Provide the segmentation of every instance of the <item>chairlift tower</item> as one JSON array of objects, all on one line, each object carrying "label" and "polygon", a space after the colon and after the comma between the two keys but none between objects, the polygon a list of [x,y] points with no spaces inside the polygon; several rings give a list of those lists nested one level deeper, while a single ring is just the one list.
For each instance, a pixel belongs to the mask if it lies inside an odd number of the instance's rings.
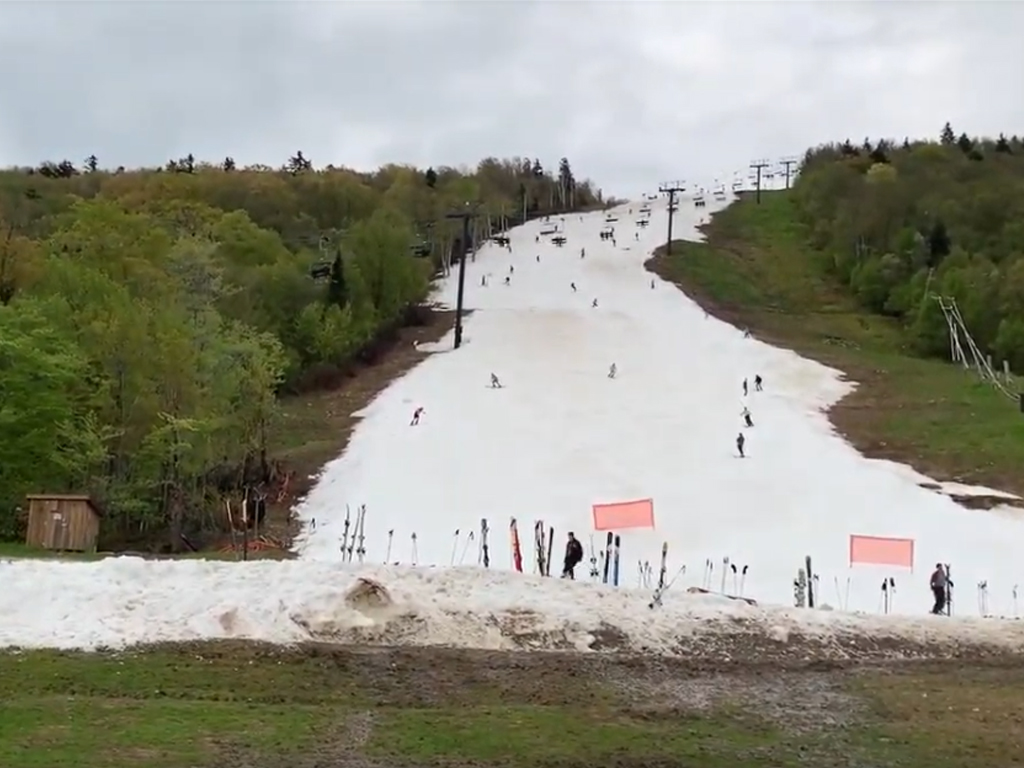
[{"label": "chairlift tower", "polygon": [[761,197],[763,172],[770,167],[769,161],[763,159],[761,160],[756,160],[750,163],[750,169],[755,176],[754,182],[755,184],[755,202],[760,205]]},{"label": "chairlift tower", "polygon": [[793,170],[798,162],[795,158],[784,158],[779,161],[780,168],[785,180],[785,189],[789,190],[791,186],[791,180],[794,174],[795,175]]},{"label": "chairlift tower", "polygon": [[458,349],[461,345],[462,339],[462,321],[464,301],[464,292],[466,263],[469,252],[469,222],[477,217],[478,213],[467,201],[464,210],[457,212],[452,212],[446,215],[447,219],[462,220],[462,233],[461,252],[459,266],[454,342],[454,348]]},{"label": "chairlift tower", "polygon": [[668,194],[669,198],[667,236],[666,255],[671,255],[673,221],[676,205],[675,203],[677,194],[685,191],[685,182],[680,180],[675,181],[659,184],[659,192]]}]

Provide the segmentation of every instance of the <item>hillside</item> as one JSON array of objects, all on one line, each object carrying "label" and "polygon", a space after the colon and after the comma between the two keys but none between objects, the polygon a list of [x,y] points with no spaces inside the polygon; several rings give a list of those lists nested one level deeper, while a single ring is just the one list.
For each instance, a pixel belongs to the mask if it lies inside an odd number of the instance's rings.
[{"label": "hillside", "polygon": [[432,280],[461,248],[461,224],[445,215],[471,201],[478,207],[470,237],[476,242],[525,217],[602,205],[600,191],[576,176],[565,158],[552,175],[536,159],[484,160],[475,169],[386,167],[369,174],[330,166],[318,171],[300,151],[278,170],[265,166],[238,168],[230,157],[214,166],[188,156],[160,168],[103,170],[94,156],[80,169],[67,161],[0,172],[0,396],[4,440],[0,444],[0,540],[24,537],[22,500],[27,492],[89,492],[104,511],[102,543],[177,548],[226,532],[225,500],[238,506],[245,489],[267,498],[278,536],[287,534],[280,514],[320,467],[341,450],[355,411],[391,377],[417,360],[412,341],[440,338],[452,318],[424,306]]},{"label": "hillside", "polygon": [[[937,479],[980,484],[1024,494],[1019,468],[1024,456],[1024,422],[1015,399],[1024,365],[1024,240],[1024,150],[1019,140],[956,140],[949,128],[941,141],[827,146],[809,152],[793,190],[763,194],[761,205],[748,196],[713,218],[706,230],[708,243],[681,243],[671,257],[655,257],[652,267],[714,313],[772,343],[785,346],[844,371],[859,387],[830,411],[831,420],[866,455],[905,462]],[[957,328],[966,363],[950,361],[950,333],[942,307],[956,306],[964,323]],[[994,376],[976,371],[977,360],[990,359]],[[963,502],[984,505],[993,502],[973,497]],[[976,344],[978,358],[972,354],[968,337]]]}]

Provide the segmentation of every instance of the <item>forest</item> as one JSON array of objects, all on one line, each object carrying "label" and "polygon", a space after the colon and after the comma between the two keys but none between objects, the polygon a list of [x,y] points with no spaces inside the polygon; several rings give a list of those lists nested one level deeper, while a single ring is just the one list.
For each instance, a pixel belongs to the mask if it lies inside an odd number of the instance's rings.
[{"label": "forest", "polygon": [[850,289],[866,310],[897,319],[904,326],[908,350],[922,356],[949,357],[949,337],[945,318],[936,297],[955,300],[969,332],[983,353],[991,355],[997,366],[1006,361],[1015,373],[1024,373],[1024,141],[1019,137],[973,138],[946,123],[936,140],[843,142],[819,147],[806,153],[792,196],[798,211],[809,230],[813,246],[825,256],[828,268]]},{"label": "forest", "polygon": [[129,542],[158,535],[176,542],[181,534],[211,525],[223,496],[268,479],[267,446],[284,395],[337,385],[350,365],[372,362],[402,326],[423,322],[432,280],[461,252],[461,222],[445,217],[470,205],[477,212],[470,238],[475,242],[527,217],[603,206],[601,191],[577,177],[565,158],[550,172],[537,159],[485,159],[474,168],[385,166],[370,174],[333,166],[318,168],[300,152],[279,167],[238,167],[230,157],[215,165],[187,156],[157,168],[104,170],[95,156],[78,165],[67,160],[0,171],[0,491],[0,540],[23,538],[25,493],[89,493],[104,511],[103,539]]}]

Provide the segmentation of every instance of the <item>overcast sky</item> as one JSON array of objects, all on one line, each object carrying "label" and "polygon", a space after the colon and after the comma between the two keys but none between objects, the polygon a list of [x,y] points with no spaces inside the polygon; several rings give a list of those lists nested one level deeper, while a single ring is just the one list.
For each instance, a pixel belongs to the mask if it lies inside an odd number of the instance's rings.
[{"label": "overcast sky", "polygon": [[0,164],[26,164],[65,157],[77,162],[94,152],[104,166],[158,164],[190,152],[203,159],[279,164],[300,148],[318,167],[330,163],[366,169],[390,161],[440,166],[472,163],[486,156],[530,156],[550,165],[567,155],[578,175],[591,177],[610,194],[637,194],[672,178],[708,184],[718,177],[727,182],[753,159],[798,156],[810,145],[841,138],[936,136],[945,120],[972,134],[1024,133],[1024,2],[993,2],[648,2],[644,0],[485,0],[396,2],[50,2],[0,2]]}]

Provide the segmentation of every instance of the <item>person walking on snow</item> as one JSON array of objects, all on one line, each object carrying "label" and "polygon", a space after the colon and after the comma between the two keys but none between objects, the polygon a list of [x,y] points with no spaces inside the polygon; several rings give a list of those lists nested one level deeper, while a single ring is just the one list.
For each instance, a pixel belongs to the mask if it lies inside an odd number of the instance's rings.
[{"label": "person walking on snow", "polygon": [[574,568],[583,560],[583,549],[581,543],[575,537],[573,532],[569,532],[566,547],[564,559],[562,578],[568,578],[574,580]]},{"label": "person walking on snow", "polygon": [[492,388],[502,388],[502,384],[496,375],[497,374],[491,373],[490,378]]},{"label": "person walking on snow", "polygon": [[934,605],[931,613],[939,615],[944,613],[946,605],[948,579],[944,568],[941,563],[937,563],[935,569],[931,575],[930,580],[930,587],[932,591],[934,599]]},{"label": "person walking on snow", "polygon": [[736,438],[736,445],[740,458],[745,458],[744,445],[745,447],[745,436],[741,431]]},{"label": "person walking on snow", "polygon": [[748,381],[745,377],[742,383],[742,388],[744,397],[748,396]]},{"label": "person walking on snow", "polygon": [[762,392],[762,387],[763,381],[761,375],[757,374],[754,380],[755,387],[755,391]]},{"label": "person walking on snow", "polygon": [[410,424],[410,426],[415,426],[419,424],[421,415],[425,412],[423,407],[417,407],[414,411]]}]

